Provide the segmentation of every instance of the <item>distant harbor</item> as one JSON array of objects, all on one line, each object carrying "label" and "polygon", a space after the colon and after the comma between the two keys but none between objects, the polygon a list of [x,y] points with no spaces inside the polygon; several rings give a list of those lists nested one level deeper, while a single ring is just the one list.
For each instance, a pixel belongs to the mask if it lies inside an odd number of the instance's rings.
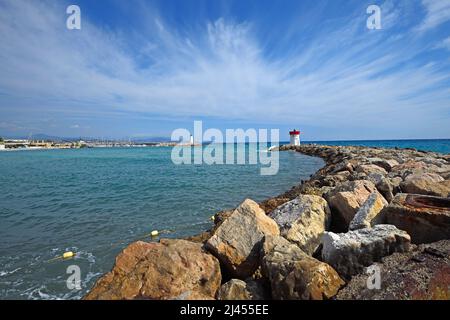
[{"label": "distant harbor", "polygon": [[52,149],[69,149],[92,148],[101,148],[124,147],[166,147],[175,146],[178,142],[139,142],[116,140],[85,140],[67,141],[45,140],[19,139],[8,139],[0,138],[0,151],[15,150],[29,150]]}]

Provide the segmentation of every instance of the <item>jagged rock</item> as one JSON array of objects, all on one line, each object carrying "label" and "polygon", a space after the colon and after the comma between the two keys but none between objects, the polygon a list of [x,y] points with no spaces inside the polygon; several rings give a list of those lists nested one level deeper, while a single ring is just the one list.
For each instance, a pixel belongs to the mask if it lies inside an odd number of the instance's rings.
[{"label": "jagged rock", "polygon": [[389,202],[394,198],[394,189],[392,184],[387,178],[383,178],[380,182],[376,184],[376,187],[377,189],[385,199]]},{"label": "jagged rock", "polygon": [[450,194],[450,181],[445,181],[440,175],[433,173],[421,173],[419,174],[412,174],[407,177],[404,182],[400,184],[401,189],[406,193],[431,195],[442,197],[448,197]]},{"label": "jagged rock", "polygon": [[428,243],[450,238],[450,198],[445,198],[421,195],[403,194],[398,194],[385,210],[386,218],[387,223],[395,225],[399,228],[406,231],[411,236],[412,242],[417,244],[424,243]]},{"label": "jagged rock", "polygon": [[371,181],[365,180],[357,180],[355,181],[349,181],[340,185],[330,192],[325,196],[332,210],[338,214],[338,219],[342,221],[342,229],[347,230],[349,224],[360,207],[367,199],[371,193],[376,192],[376,187]]},{"label": "jagged rock", "polygon": [[299,195],[296,199],[292,200],[275,209],[270,215],[279,226],[281,235],[287,239],[295,243],[305,252],[312,255],[320,243],[321,235],[329,226],[331,215],[327,202],[321,197],[312,195]]},{"label": "jagged rock", "polygon": [[280,236],[267,236],[262,247],[262,272],[270,281],[273,299],[284,300],[292,299],[309,300],[317,300],[328,299],[334,296],[344,283],[337,273],[332,267],[309,256],[302,251],[299,247]]},{"label": "jagged rock", "polygon": [[339,162],[339,163],[335,165],[333,171],[330,173],[335,174],[341,172],[346,172],[352,173],[354,169],[352,163],[348,161],[342,161],[344,162]]},{"label": "jagged rock", "polygon": [[342,171],[330,176],[325,177],[327,178],[325,179],[329,179],[333,181],[332,185],[335,185],[342,182],[350,180],[351,174],[349,171]]},{"label": "jagged rock", "polygon": [[404,252],[409,250],[410,244],[410,238],[408,234],[392,225],[377,225],[372,228],[361,229],[339,234],[328,232],[324,233],[322,240],[322,260],[335,268],[339,275],[346,279],[350,279],[350,277],[363,271],[365,267],[369,266],[383,257],[391,254],[395,252]]},{"label": "jagged rock", "polygon": [[112,270],[98,280],[91,291],[86,295],[84,299],[93,300],[140,299],[176,299],[181,297],[185,299],[213,299],[220,286],[221,280],[220,264],[214,256],[203,251],[201,244],[183,240],[175,240],[163,239],[158,243],[150,243],[139,241],[132,243],[117,256],[115,264]]},{"label": "jagged rock", "polygon": [[[394,190],[393,185],[390,180],[381,174],[377,173],[373,174],[367,175],[367,179],[375,184],[376,188],[381,194],[388,202],[392,201],[392,200],[394,196],[393,194]],[[399,183],[402,182],[401,177]]]},{"label": "jagged rock", "polygon": [[[421,245],[406,253],[394,253],[393,255],[383,258],[381,263],[374,264],[379,268],[380,274],[380,289],[373,288],[373,276],[369,274],[363,273],[352,278],[348,285],[338,293],[337,299],[342,300],[450,300],[450,240],[444,240],[430,244]],[[368,282],[372,284],[370,288],[367,285]]]},{"label": "jagged rock", "polygon": [[384,214],[381,213],[383,208],[388,205],[387,201],[377,192],[373,192],[368,198],[355,215],[349,226],[349,230],[354,230],[368,228],[372,227],[373,225],[380,224],[384,222]]},{"label": "jagged rock", "polygon": [[428,167],[428,165],[423,162],[411,160],[408,160],[403,163],[396,166],[392,168],[391,172],[388,174],[392,177],[399,176],[404,180],[408,176],[412,174],[416,174],[421,173],[428,172],[430,171]]},{"label": "jagged rock", "polygon": [[[400,183],[404,181],[403,180],[401,177],[392,177],[394,178],[389,178],[389,180],[392,186],[393,190],[393,194],[401,193]],[[390,203],[393,200],[389,200]]]},{"label": "jagged rock", "polygon": [[272,211],[279,206],[289,201],[290,199],[286,197],[275,197],[262,202],[261,204],[260,202],[260,207],[266,212],[270,212]]},{"label": "jagged rock", "polygon": [[259,255],[261,243],[265,235],[279,235],[279,228],[275,221],[268,217],[255,201],[248,199],[241,204],[233,212],[215,231],[213,236],[206,242],[205,247],[218,258],[231,273],[238,278],[244,279],[252,275],[259,265]]},{"label": "jagged rock", "polygon": [[387,171],[383,168],[377,165],[373,164],[368,164],[366,165],[360,165],[356,167],[356,172],[365,173],[363,174],[370,175],[368,174],[378,173],[383,175],[387,175]]},{"label": "jagged rock", "polygon": [[368,160],[369,162],[382,168],[386,171],[389,172],[393,169],[392,168],[400,164],[395,160],[393,159],[374,158],[368,158]]},{"label": "jagged rock", "polygon": [[265,300],[270,298],[266,293],[263,285],[261,281],[249,280],[244,281],[239,279],[232,279],[221,286],[221,287],[218,293],[218,299],[221,300]]}]

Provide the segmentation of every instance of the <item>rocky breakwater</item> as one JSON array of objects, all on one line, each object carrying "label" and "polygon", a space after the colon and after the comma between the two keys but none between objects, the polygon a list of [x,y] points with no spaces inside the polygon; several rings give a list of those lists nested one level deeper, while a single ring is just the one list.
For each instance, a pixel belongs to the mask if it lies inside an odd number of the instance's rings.
[{"label": "rocky breakwater", "polygon": [[[294,151],[323,158],[327,164],[310,178],[283,194],[258,204],[248,198],[235,209],[221,212],[215,215],[213,229],[184,240],[162,240],[158,243],[135,242],[129,245],[117,258],[113,270],[99,279],[85,299],[253,299],[450,299],[450,285],[450,156],[408,149],[382,149],[374,148],[304,145],[300,146],[281,146],[278,151]],[[379,266],[381,286],[377,288],[368,287],[367,267]]]}]

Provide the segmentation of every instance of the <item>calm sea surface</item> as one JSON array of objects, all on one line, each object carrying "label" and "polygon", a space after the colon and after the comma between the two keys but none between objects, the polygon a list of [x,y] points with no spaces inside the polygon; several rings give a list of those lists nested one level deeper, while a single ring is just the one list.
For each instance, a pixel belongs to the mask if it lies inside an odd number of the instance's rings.
[{"label": "calm sea surface", "polygon": [[[0,299],[76,299],[85,294],[99,276],[111,269],[116,255],[129,243],[140,238],[154,230],[167,230],[163,237],[182,237],[196,234],[209,228],[212,224],[209,218],[217,211],[234,207],[247,197],[259,201],[284,192],[323,166],[323,160],[305,156],[292,152],[279,152],[280,168],[276,176],[260,176],[260,165],[174,165],[171,160],[171,148],[98,148],[73,150],[43,150],[0,152]],[[398,141],[348,141],[314,142],[337,145],[362,145],[378,147],[408,147],[445,153],[450,153],[450,140],[402,140]],[[81,271],[82,291],[68,290],[66,286],[67,267],[73,264],[79,265]],[[69,250],[77,252],[77,258],[66,261],[47,261]]]},{"label": "calm sea surface", "polygon": [[[247,197],[259,201],[282,193],[323,166],[323,160],[289,152],[280,153],[280,169],[276,176],[261,176],[259,165],[174,165],[171,160],[171,148],[97,148],[72,150],[43,150],[0,152],[0,299],[79,299],[93,284],[100,275],[110,270],[118,252],[131,242],[155,230],[168,230],[164,237],[182,237],[198,233],[211,227],[210,217],[218,211],[234,207]],[[68,290],[66,286],[66,268],[73,264],[79,265],[81,271],[82,291]],[[48,261],[68,250],[77,252],[77,258],[66,261]]]},{"label": "calm sea surface", "polygon": [[418,150],[438,152],[441,153],[450,153],[450,139],[423,139],[419,140],[387,140],[347,141],[329,141],[313,142],[317,144],[336,145],[340,145],[345,146],[349,145],[362,146],[375,147],[396,148],[394,147],[403,148],[414,148]]}]

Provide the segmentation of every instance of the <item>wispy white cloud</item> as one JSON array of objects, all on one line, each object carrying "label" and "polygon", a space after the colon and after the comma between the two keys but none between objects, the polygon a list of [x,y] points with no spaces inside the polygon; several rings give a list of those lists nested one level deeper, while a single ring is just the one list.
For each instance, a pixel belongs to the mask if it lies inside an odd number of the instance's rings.
[{"label": "wispy white cloud", "polygon": [[449,50],[450,50],[450,37],[447,38],[442,41],[442,42],[437,45],[437,48],[445,48]]},{"label": "wispy white cloud", "polygon": [[445,22],[450,21],[450,0],[422,0],[422,4],[426,11],[426,16],[424,20],[420,26],[419,25],[419,30],[423,31],[431,29],[436,27]]},{"label": "wispy white cloud", "polygon": [[[44,112],[57,109],[77,113],[141,112],[146,114],[173,117],[209,117],[273,123],[315,123],[324,126],[350,126],[371,128],[395,126],[403,130],[425,130],[429,127],[443,127],[440,132],[447,133],[450,107],[449,74],[438,65],[427,61],[411,63],[417,55],[425,53],[426,48],[419,43],[413,44],[409,35],[386,34],[387,30],[371,31],[364,28],[366,16],[354,18],[337,28],[332,26],[318,38],[292,52],[270,58],[265,54],[261,39],[257,37],[252,23],[239,23],[223,19],[207,22],[192,32],[181,32],[156,15],[151,16],[141,33],[125,35],[98,27],[84,17],[81,31],[67,31],[62,16],[65,10],[50,2],[12,1],[0,3],[0,92],[5,94],[0,100],[0,113],[15,103]],[[428,9],[424,30],[445,21],[438,12],[446,12],[448,1],[438,0],[440,7],[423,0]],[[399,13],[389,4],[388,25],[392,25]],[[135,42],[133,46],[129,46],[130,36]]]}]

